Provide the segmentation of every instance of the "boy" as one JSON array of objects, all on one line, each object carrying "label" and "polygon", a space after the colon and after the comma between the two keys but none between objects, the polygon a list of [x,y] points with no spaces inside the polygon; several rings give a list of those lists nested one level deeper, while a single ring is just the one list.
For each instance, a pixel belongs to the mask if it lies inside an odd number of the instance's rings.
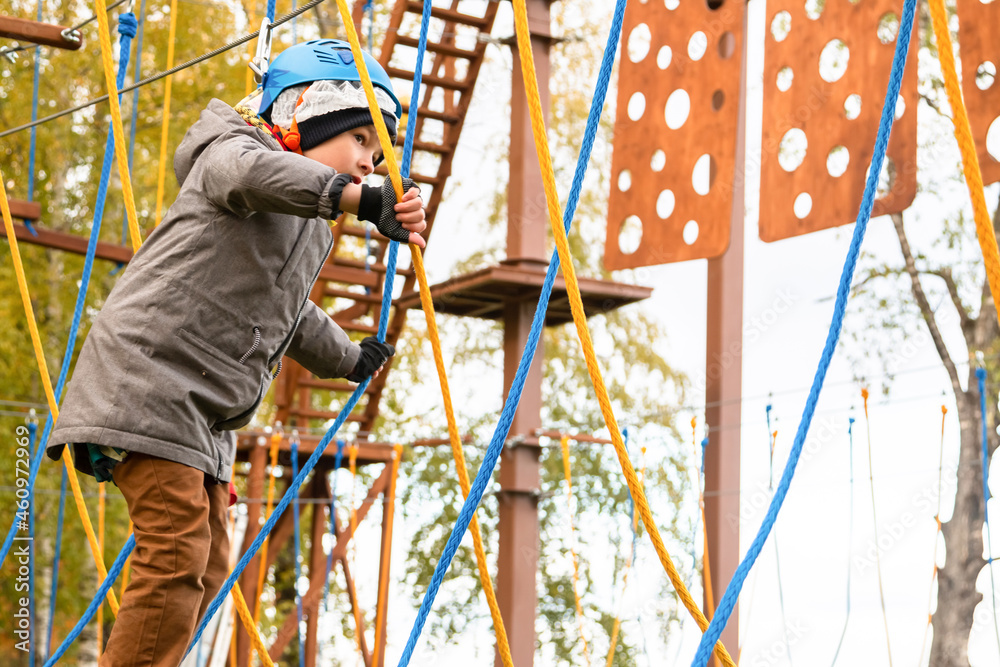
[{"label": "boy", "polygon": [[[73,446],[77,468],[102,480],[113,479],[126,499],[136,539],[131,578],[100,666],[179,665],[199,620],[228,574],[227,511],[237,429],[249,423],[286,354],[320,377],[344,377],[358,383],[378,372],[395,350],[371,337],[356,345],[308,295],[333,245],[328,222],[344,210],[376,223],[382,234],[423,247],[424,213],[417,188],[405,178],[406,194],[398,204],[388,178],[381,189],[360,184],[381,160],[381,150],[348,43],[333,40],[315,40],[291,47],[276,58],[262,83],[259,113],[212,100],[181,142],[174,159],[180,192],[161,225],[150,235],[112,291],[83,346],[46,453],[57,460],[65,443]],[[365,53],[382,113],[394,142],[401,109],[386,72]]]}]

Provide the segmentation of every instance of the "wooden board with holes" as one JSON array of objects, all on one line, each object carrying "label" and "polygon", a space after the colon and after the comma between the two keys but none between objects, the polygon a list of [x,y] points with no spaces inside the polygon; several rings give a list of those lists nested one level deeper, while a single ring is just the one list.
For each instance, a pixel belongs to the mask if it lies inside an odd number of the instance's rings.
[{"label": "wooden board with holes", "polygon": [[623,56],[620,69],[604,266],[612,270],[718,256],[728,248],[734,174],[745,4],[737,0],[660,0],[630,4],[623,25]]},{"label": "wooden board with holes", "polygon": [[[1000,46],[995,37],[1000,31],[1000,3],[985,3],[980,0],[958,0],[957,8],[959,20],[958,42],[964,75],[962,79],[962,91],[967,110],[984,184],[1000,181],[1000,161],[993,155],[1000,156],[1000,84],[996,83],[997,66],[1000,62]],[[987,150],[987,137],[993,139],[990,143],[994,148],[994,155]]]},{"label": "wooden board with holes", "polygon": [[[899,4],[894,0],[772,0],[767,7],[765,45],[759,234],[762,241],[774,241],[855,222],[859,210],[886,93],[899,23]],[[912,203],[916,190],[917,31],[914,30],[879,191],[872,213],[872,217],[902,211]]]}]

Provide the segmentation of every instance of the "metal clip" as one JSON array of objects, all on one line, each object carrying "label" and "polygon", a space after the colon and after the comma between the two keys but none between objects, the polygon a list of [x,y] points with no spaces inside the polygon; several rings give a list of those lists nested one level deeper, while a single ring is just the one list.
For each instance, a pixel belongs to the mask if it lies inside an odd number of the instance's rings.
[{"label": "metal clip", "polygon": [[81,39],[81,34],[79,30],[71,28],[67,28],[60,32],[62,37],[65,41],[76,43],[80,43]]},{"label": "metal clip", "polygon": [[125,9],[123,13],[131,13],[133,12],[135,0],[128,0],[128,2]]},{"label": "metal clip", "polygon": [[268,71],[271,48],[271,44],[272,32],[269,20],[265,17],[262,21],[261,25],[257,38],[257,47],[255,57],[250,61],[249,66],[254,73],[254,78],[258,85],[262,83]]},{"label": "metal clip", "polygon": [[16,62],[18,56],[18,52],[9,47],[5,46],[0,48],[0,57],[6,58],[12,64]]},{"label": "metal clip", "polygon": [[36,410],[32,407],[29,411],[29,416],[27,420],[29,424],[34,424],[37,428],[39,421]]}]

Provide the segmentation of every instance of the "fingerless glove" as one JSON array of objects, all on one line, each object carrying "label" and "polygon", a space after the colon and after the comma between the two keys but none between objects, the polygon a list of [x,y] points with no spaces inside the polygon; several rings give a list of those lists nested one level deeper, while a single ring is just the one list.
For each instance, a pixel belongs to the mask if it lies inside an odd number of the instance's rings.
[{"label": "fingerless glove", "polygon": [[354,368],[345,378],[352,382],[360,383],[374,374],[395,352],[394,346],[379,342],[376,337],[367,337],[360,342],[361,352]]},{"label": "fingerless glove", "polygon": [[[410,232],[403,228],[396,218],[394,207],[397,202],[395,191],[390,178],[386,177],[381,187],[374,187],[363,184],[358,207],[358,219],[374,222],[379,232],[388,238],[403,243],[409,243]],[[417,185],[412,179],[402,177],[403,192]]]}]

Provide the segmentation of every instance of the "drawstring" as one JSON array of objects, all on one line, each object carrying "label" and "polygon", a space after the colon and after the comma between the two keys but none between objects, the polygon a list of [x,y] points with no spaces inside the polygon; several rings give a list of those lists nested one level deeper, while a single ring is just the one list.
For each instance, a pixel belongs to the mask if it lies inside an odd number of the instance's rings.
[{"label": "drawstring", "polygon": [[239,360],[239,364],[244,364],[249,357],[256,351],[260,344],[261,338],[260,328],[256,326],[253,328],[254,340],[249,350],[247,350]]}]

